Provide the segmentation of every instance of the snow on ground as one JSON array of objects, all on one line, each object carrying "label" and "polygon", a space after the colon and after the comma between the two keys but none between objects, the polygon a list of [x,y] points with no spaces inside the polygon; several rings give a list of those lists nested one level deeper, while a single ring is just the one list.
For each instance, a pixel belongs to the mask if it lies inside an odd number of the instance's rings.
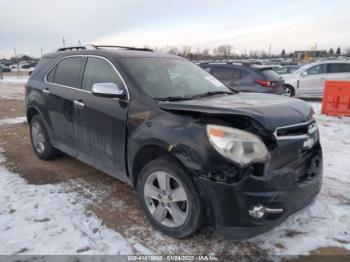
[{"label": "snow on ground", "polygon": [[17,124],[21,123],[26,122],[26,117],[16,117],[14,118],[10,118],[0,119],[0,125],[9,124]]},{"label": "snow on ground", "polygon": [[86,213],[84,204],[82,204],[78,194],[70,193],[66,193],[63,185],[30,185],[17,175],[10,172],[0,165],[0,254],[15,254],[19,253],[34,254],[128,254],[134,253],[133,248],[119,233],[109,229],[97,218],[91,213]]},{"label": "snow on ground", "polygon": [[[320,115],[321,103],[311,103],[315,110],[323,149],[324,162],[323,185],[320,193],[316,201],[312,206],[301,211],[288,219],[277,228],[258,237],[251,241],[257,244],[262,248],[267,249],[276,254],[287,254],[291,255],[300,254],[307,254],[312,250],[322,247],[333,246],[346,248],[350,251],[350,118],[346,117],[342,118]],[[294,237],[285,237],[289,233]]]},{"label": "snow on ground", "polygon": [[4,78],[2,79],[0,79],[0,83],[9,84],[13,83],[16,84],[24,84],[28,81],[29,77],[30,76],[22,76],[18,78],[17,76],[4,76]]}]

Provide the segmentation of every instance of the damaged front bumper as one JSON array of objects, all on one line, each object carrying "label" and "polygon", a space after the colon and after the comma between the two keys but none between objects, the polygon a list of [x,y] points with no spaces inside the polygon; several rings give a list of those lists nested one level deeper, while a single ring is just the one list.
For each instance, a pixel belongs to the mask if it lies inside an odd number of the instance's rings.
[{"label": "damaged front bumper", "polygon": [[[204,176],[196,176],[196,181],[207,211],[210,224],[214,226],[217,233],[227,239],[245,239],[250,238],[269,230],[285,220],[288,216],[312,203],[321,188],[322,178],[322,151],[319,142],[312,149],[305,153],[298,159],[278,169],[271,170],[267,167],[260,173],[245,174],[240,180],[232,183],[214,181],[214,180]],[[262,215],[257,212],[251,212],[254,211],[266,211]]]}]

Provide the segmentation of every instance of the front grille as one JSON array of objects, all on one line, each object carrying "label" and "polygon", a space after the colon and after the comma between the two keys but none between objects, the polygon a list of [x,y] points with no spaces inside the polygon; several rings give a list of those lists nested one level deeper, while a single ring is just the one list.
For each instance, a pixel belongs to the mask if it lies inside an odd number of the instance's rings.
[{"label": "front grille", "polygon": [[307,139],[314,134],[317,129],[317,126],[315,120],[311,120],[311,121],[298,124],[285,126],[276,128],[274,135],[277,140],[298,139]]}]

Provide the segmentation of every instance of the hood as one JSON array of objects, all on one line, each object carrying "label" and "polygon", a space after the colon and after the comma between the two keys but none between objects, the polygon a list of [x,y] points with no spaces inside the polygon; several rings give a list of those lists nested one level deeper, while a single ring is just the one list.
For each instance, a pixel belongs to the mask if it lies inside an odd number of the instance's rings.
[{"label": "hood", "polygon": [[255,120],[263,126],[267,131],[274,131],[277,127],[296,124],[308,121],[312,119],[313,111],[311,105],[301,100],[293,98],[282,96],[266,94],[238,93],[239,94],[214,96],[199,99],[179,101],[159,102],[160,108],[170,111],[178,111],[196,112],[213,115],[232,115],[249,117]]}]

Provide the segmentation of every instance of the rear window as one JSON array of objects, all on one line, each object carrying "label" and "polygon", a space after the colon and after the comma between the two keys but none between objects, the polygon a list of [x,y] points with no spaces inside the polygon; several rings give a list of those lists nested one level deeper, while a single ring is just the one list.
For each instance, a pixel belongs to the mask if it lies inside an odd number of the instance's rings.
[{"label": "rear window", "polygon": [[53,80],[52,82],[58,84],[70,87],[74,87],[76,88],[78,87],[79,79],[80,72],[83,60],[83,57],[67,57],[69,58],[65,58],[59,62],[55,69],[54,77],[49,74],[50,79],[52,76]]},{"label": "rear window", "polygon": [[213,71],[212,70],[212,74],[216,77],[221,80],[231,80],[233,78],[233,74],[234,72],[232,68],[228,67],[215,67]]},{"label": "rear window", "polygon": [[269,68],[270,69],[259,69],[259,70],[262,74],[267,80],[279,80],[280,78],[280,77],[274,70]]}]

